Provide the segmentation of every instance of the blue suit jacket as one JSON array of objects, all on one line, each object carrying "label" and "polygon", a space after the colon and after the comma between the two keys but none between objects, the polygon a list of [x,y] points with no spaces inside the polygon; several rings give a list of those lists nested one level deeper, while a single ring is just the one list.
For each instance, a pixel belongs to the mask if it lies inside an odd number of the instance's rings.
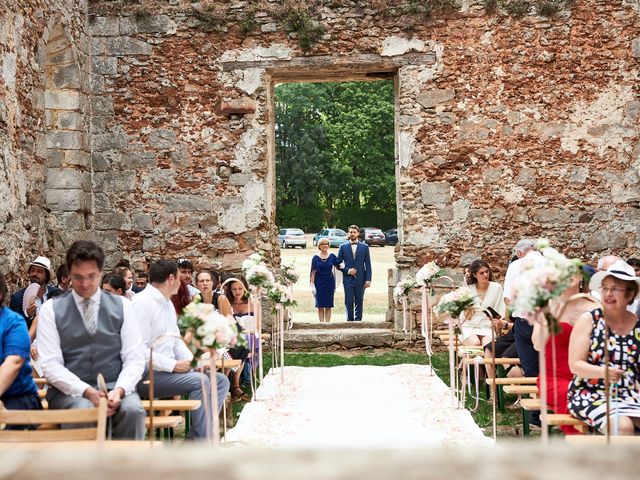
[{"label": "blue suit jacket", "polygon": [[[344,262],[345,266],[341,270],[343,273],[343,283],[346,285],[352,285],[354,284],[364,286],[364,282],[371,281],[372,275],[369,247],[364,243],[358,241],[355,259],[352,253],[351,244],[348,242],[341,245],[339,249],[337,263],[340,264]],[[355,277],[346,274],[350,268],[356,268],[357,272]]]},{"label": "blue suit jacket", "polygon": [[[30,328],[33,319],[30,319],[26,317],[22,308],[23,300],[24,295],[26,288],[16,291],[10,298],[10,309],[22,316],[27,324],[27,328]],[[46,285],[47,293],[47,298],[51,298],[51,293],[58,291],[63,291],[59,288],[51,285]]]}]

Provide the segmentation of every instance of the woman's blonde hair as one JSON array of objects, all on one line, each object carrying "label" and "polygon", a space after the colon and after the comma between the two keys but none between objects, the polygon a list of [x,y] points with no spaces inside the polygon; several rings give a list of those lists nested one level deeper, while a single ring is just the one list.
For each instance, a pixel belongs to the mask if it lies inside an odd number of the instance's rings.
[{"label": "woman's blonde hair", "polygon": [[327,243],[330,247],[330,243],[328,239],[326,238],[321,238],[320,240],[319,238],[317,245],[319,250],[322,243]]}]

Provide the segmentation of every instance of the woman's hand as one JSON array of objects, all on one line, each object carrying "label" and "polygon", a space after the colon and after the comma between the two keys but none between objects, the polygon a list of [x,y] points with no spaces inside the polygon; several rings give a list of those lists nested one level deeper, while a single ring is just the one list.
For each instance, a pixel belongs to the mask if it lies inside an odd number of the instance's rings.
[{"label": "woman's hand", "polygon": [[[611,367],[611,365],[608,369],[608,373],[610,382],[617,383],[621,380],[625,373],[625,371],[617,367]],[[602,368],[603,373],[601,378],[605,378],[606,373],[606,369],[604,365]]]},{"label": "woman's hand", "polygon": [[317,293],[315,285],[312,282],[310,285],[311,291],[313,296],[315,297]]}]

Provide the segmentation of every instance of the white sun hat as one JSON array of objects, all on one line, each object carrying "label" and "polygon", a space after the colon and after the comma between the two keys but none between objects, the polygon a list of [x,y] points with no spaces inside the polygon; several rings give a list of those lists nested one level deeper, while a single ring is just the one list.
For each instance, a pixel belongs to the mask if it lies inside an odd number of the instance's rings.
[{"label": "white sun hat", "polygon": [[635,269],[622,260],[618,260],[606,270],[597,272],[591,278],[589,284],[589,288],[593,291],[599,292],[603,281],[605,277],[612,276],[621,280],[634,282],[639,286],[639,291],[635,298],[640,297],[640,277],[635,277]]},{"label": "white sun hat", "polygon": [[42,256],[38,256],[35,260],[29,263],[29,267],[34,266],[40,267],[43,268],[48,271],[51,277],[55,276],[51,269],[51,262],[49,258]]}]

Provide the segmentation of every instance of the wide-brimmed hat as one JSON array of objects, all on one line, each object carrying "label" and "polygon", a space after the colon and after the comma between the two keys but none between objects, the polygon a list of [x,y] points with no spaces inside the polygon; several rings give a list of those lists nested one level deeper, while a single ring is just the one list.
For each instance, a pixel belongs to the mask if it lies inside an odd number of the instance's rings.
[{"label": "wide-brimmed hat", "polygon": [[606,270],[595,273],[591,278],[589,284],[589,288],[593,291],[599,291],[603,280],[608,276],[612,276],[621,280],[634,282],[639,286],[639,291],[635,298],[640,297],[640,277],[635,277],[635,269],[622,260],[618,260]]},{"label": "wide-brimmed hat", "polygon": [[51,269],[51,261],[46,257],[42,256],[38,256],[35,260],[29,263],[29,269],[31,266],[35,266],[43,268],[49,272],[50,276],[53,276],[53,273]]}]

